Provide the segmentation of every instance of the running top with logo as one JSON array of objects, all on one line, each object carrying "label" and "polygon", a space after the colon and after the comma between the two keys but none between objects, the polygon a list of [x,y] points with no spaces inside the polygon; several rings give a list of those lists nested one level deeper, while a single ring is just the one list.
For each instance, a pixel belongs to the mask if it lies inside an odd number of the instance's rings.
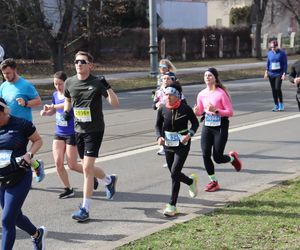
[{"label": "running top with logo", "polygon": [[[165,137],[165,131],[172,132],[176,132],[182,135],[186,135],[190,130],[194,134],[197,130],[199,126],[199,123],[191,107],[185,103],[181,101],[181,102],[180,106],[176,109],[170,109],[163,105],[161,107],[158,111],[157,116],[156,127],[155,125],[156,133],[157,137]],[[191,124],[191,128],[189,130],[188,128],[189,120]]]},{"label": "running top with logo", "polygon": [[[63,109],[56,109],[56,122],[55,133],[56,135],[65,136],[71,135],[75,134],[74,125],[74,113],[72,108],[70,111],[70,116],[71,118],[67,121],[65,120],[63,115],[64,111]],[[55,104],[59,104],[64,103],[64,98],[59,98],[59,92],[57,91],[56,90],[53,94],[52,99],[52,103]]]},{"label": "running top with logo", "polygon": [[71,98],[74,111],[75,121],[75,131],[78,133],[87,133],[103,131],[105,126],[103,117],[102,102],[102,96],[106,98],[109,96],[105,87],[98,77],[91,75],[85,80],[78,80],[77,75],[76,75],[69,78],[65,81],[64,92],[65,97]]},{"label": "running top with logo", "polygon": [[[196,115],[201,115],[204,111],[205,113],[205,121],[204,125],[209,126],[220,126],[221,121],[221,117],[228,117],[226,118],[233,116],[233,110],[230,98],[229,97],[223,89],[219,87],[218,87],[213,91],[212,92],[207,88],[206,88],[199,93],[197,97],[197,107],[198,109]],[[208,111],[207,106],[208,108],[209,104],[213,105],[218,110],[218,114]]]},{"label": "running top with logo", "polygon": [[0,97],[1,97],[6,101],[7,105],[10,109],[10,113],[15,116],[26,119],[26,120],[31,121],[32,121],[32,116],[31,107],[24,107],[18,104],[18,103],[15,98],[22,98],[27,102],[39,96],[39,95],[34,86],[29,82],[20,76],[19,78],[15,83],[11,83],[7,81],[4,82],[0,87]]},{"label": "running top with logo", "polygon": [[276,77],[281,76],[284,74],[282,73],[287,73],[287,66],[288,68],[287,62],[287,58],[286,54],[283,50],[279,49],[275,51],[277,52],[269,51],[267,54],[267,63],[266,68],[268,72],[268,76],[273,78]]},{"label": "running top with logo", "polygon": [[10,153],[12,157],[19,157],[25,154],[28,142],[28,138],[36,131],[36,127],[31,122],[24,119],[13,116],[10,116],[8,123],[4,126],[0,126],[0,161],[3,161],[8,155]]}]

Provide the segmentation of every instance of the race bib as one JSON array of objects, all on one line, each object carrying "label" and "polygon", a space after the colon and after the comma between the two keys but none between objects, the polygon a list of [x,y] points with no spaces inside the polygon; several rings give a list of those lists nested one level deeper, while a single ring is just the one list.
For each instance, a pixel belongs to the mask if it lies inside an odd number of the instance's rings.
[{"label": "race bib", "polygon": [[280,66],[280,62],[272,62],[271,65],[271,70],[277,70],[281,68]]},{"label": "race bib", "polygon": [[63,114],[57,112],[56,115],[56,125],[63,127],[67,127],[68,126],[68,122],[64,120],[63,115]]},{"label": "race bib", "polygon": [[12,150],[0,150],[0,168],[4,168],[10,165],[11,164],[11,160]]},{"label": "race bib", "polygon": [[221,117],[218,115],[205,114],[205,123],[204,121],[205,126],[216,127],[216,126],[220,126],[221,124]]},{"label": "race bib", "polygon": [[165,146],[172,147],[180,146],[179,145],[180,138],[178,133],[176,132],[171,132],[165,131]]},{"label": "race bib", "polygon": [[74,108],[74,115],[77,121],[82,122],[90,122],[92,121],[90,108],[88,107],[84,107],[82,108]]}]

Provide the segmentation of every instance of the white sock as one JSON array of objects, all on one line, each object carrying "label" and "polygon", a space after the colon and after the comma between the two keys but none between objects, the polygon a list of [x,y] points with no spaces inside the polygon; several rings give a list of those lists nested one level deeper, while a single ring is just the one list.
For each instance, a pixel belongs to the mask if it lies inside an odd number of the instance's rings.
[{"label": "white sock", "polygon": [[104,181],[105,185],[109,185],[111,182],[111,176],[109,175],[105,175]]},{"label": "white sock", "polygon": [[90,203],[91,203],[91,199],[89,198],[83,198],[83,200],[82,207],[86,209],[87,213],[89,211]]}]

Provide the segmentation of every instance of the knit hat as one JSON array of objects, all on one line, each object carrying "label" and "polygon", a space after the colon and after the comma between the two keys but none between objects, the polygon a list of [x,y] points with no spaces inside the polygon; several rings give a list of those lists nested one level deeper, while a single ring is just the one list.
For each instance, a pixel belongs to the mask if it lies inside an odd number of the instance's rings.
[{"label": "knit hat", "polygon": [[164,90],[164,94],[167,95],[169,94],[170,95],[176,96],[179,100],[181,98],[181,94],[180,93],[176,88],[172,87],[168,87]]},{"label": "knit hat", "polygon": [[209,73],[213,74],[216,79],[217,82],[218,80],[218,72],[215,68],[211,67],[212,68],[209,68],[205,71],[211,72]]}]

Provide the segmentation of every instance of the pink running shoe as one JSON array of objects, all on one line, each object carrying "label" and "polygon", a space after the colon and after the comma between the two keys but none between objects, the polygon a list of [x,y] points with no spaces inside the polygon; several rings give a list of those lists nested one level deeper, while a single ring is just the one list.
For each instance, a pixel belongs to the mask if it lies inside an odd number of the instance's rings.
[{"label": "pink running shoe", "polygon": [[220,189],[220,187],[217,181],[212,181],[206,186],[205,191],[208,192],[214,192]]},{"label": "pink running shoe", "polygon": [[237,152],[233,151],[231,151],[230,153],[229,151],[229,156],[232,156],[234,159],[231,163],[234,167],[238,173],[242,168],[242,163],[238,158],[238,156]]}]

